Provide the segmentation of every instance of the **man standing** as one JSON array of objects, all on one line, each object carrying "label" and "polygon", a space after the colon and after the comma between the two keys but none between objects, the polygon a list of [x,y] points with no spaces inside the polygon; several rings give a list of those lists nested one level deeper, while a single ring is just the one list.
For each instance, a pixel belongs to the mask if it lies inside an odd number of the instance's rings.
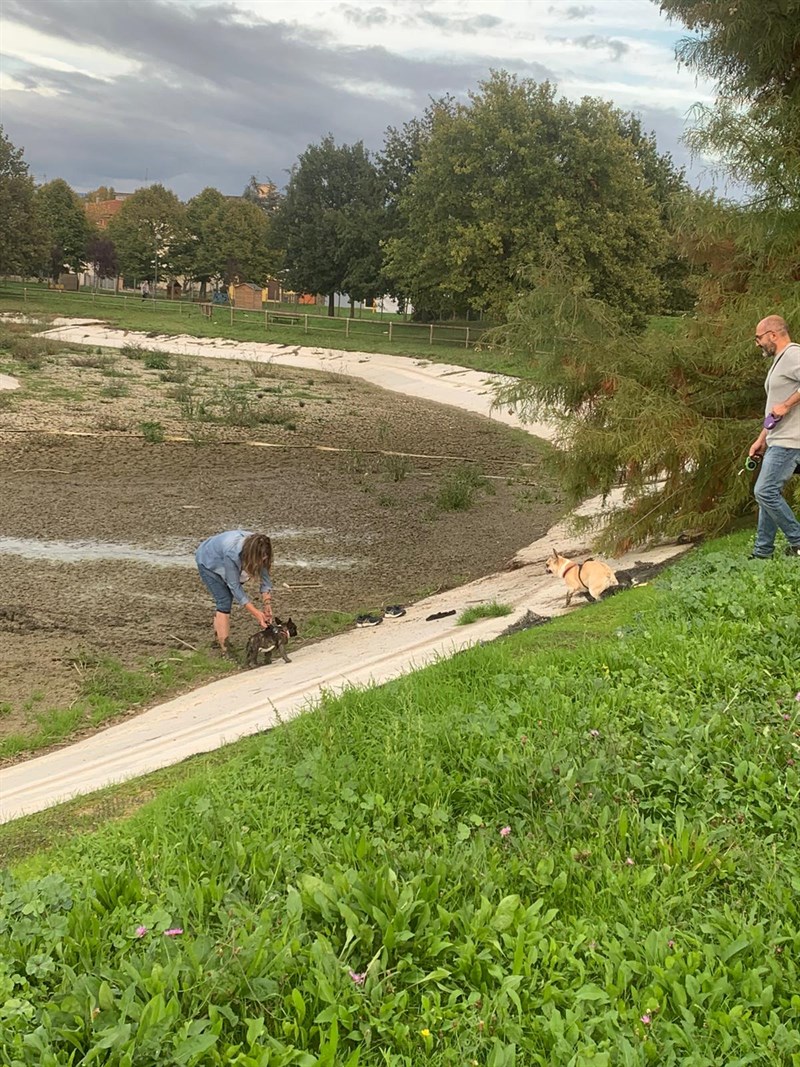
[{"label": "man standing", "polygon": [[800,345],[791,341],[786,321],[778,315],[770,315],[758,323],[755,342],[772,362],[765,381],[766,401],[764,429],[748,450],[751,457],[764,456],[754,493],[759,509],[758,525],[752,558],[770,558],[774,551],[776,534],[780,528],[789,543],[785,554],[800,558],[800,523],[782,494],[782,490],[800,464]]}]

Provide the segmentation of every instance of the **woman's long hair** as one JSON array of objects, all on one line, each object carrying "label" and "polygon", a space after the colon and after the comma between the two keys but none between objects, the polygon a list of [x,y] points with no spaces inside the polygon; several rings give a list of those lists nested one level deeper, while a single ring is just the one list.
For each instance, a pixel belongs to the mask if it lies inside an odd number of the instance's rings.
[{"label": "woman's long hair", "polygon": [[272,543],[269,536],[262,534],[255,533],[247,536],[243,543],[241,554],[241,567],[252,577],[259,576],[263,568],[271,573],[273,554]]}]

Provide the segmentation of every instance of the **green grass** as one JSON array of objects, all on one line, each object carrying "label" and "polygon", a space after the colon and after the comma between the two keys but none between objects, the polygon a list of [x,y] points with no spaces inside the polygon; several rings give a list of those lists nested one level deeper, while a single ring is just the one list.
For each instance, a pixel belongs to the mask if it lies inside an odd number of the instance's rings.
[{"label": "green grass", "polygon": [[511,606],[505,604],[501,604],[495,601],[490,603],[475,606],[467,609],[461,614],[457,620],[457,625],[468,625],[485,618],[490,618],[503,617],[511,614],[513,610]]},{"label": "green grass", "polygon": [[[82,804],[116,819],[96,832],[73,837],[55,812],[22,821],[29,839],[48,821],[59,850],[29,856],[0,888],[0,978],[7,991],[0,1026],[1,1062],[32,1066],[68,1063],[266,1067],[277,1065],[526,1065],[790,1066],[800,1058],[800,869],[798,620],[796,563],[749,564],[745,535],[708,545],[651,584],[539,628],[471,650],[376,690],[347,692],[283,727],[124,790],[134,810],[149,790],[160,794],[125,820],[108,794]],[[0,845],[20,857],[23,829],[0,830]]]},{"label": "green grass", "polygon": [[82,679],[77,699],[68,707],[45,707],[34,716],[34,724],[30,729],[9,734],[0,741],[0,759],[12,758],[23,753],[33,754],[42,749],[73,739],[82,729],[99,726],[116,717],[143,705],[152,703],[229,672],[233,668],[227,662],[199,651],[190,653],[175,651],[170,657],[146,662],[136,668],[127,668],[113,658],[76,657],[75,664]]}]

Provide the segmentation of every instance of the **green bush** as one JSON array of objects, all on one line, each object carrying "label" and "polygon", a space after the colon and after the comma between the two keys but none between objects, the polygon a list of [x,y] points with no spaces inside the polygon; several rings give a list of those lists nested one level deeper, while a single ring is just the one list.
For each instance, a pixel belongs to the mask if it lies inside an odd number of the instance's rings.
[{"label": "green bush", "polygon": [[163,425],[157,421],[144,421],[139,424],[140,430],[146,442],[153,444],[164,442],[165,437]]},{"label": "green bush", "polygon": [[494,493],[494,488],[476,466],[465,464],[457,467],[447,474],[442,483],[435,498],[435,507],[441,511],[465,511],[471,508],[479,491]]}]

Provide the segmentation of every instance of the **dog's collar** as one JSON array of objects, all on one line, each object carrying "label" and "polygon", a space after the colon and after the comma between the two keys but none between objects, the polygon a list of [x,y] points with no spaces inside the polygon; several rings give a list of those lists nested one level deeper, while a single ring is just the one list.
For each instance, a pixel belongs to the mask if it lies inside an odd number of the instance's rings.
[{"label": "dog's collar", "polygon": [[562,577],[565,577],[567,573],[573,569],[577,568],[579,569],[581,565],[573,561],[563,572]]}]

